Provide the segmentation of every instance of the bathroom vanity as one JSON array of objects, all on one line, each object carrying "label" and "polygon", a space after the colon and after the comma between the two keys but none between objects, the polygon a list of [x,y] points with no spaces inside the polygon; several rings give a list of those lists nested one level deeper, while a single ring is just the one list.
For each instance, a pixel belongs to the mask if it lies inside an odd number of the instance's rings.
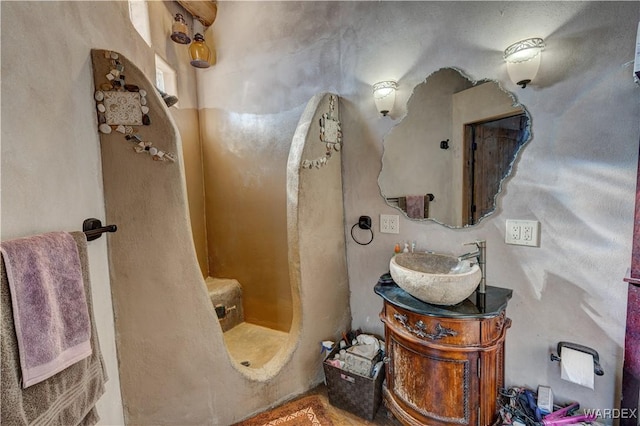
[{"label": "bathroom vanity", "polygon": [[383,399],[386,406],[403,424],[436,426],[459,425],[487,426],[493,424],[497,417],[498,390],[504,385],[504,345],[506,332],[512,323],[505,311],[513,290],[497,287],[487,286],[485,297],[479,299],[476,293],[457,305],[449,306],[432,305],[421,301],[408,294],[393,282],[385,283],[381,281],[374,288],[375,293],[384,298],[384,306],[380,316],[385,328],[387,378],[383,388]]}]

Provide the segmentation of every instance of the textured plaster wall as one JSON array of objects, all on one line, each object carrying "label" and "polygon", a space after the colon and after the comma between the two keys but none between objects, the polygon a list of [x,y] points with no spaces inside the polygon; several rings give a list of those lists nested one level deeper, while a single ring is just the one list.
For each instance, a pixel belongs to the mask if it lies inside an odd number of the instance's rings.
[{"label": "textured plaster wall", "polygon": [[[480,238],[488,240],[488,284],[512,288],[515,295],[507,310],[514,323],[507,337],[506,380],[509,385],[552,385],[559,400],[577,399],[586,407],[615,408],[620,378],[627,287],[622,281],[630,261],[640,109],[638,90],[631,77],[635,35],[640,13],[640,5],[636,2],[220,2],[217,22],[212,26],[219,60],[215,67],[199,75],[198,88],[201,109],[225,111],[210,123],[231,137],[246,127],[233,119],[242,114],[259,114],[268,117],[298,108],[315,93],[330,91],[342,96],[342,116],[345,144],[343,153],[345,233],[361,214],[371,215],[377,231],[379,214],[398,214],[381,199],[376,181],[381,168],[382,139],[406,111],[404,106],[413,87],[438,68],[456,65],[474,79],[489,78],[501,81],[532,114],[534,137],[522,156],[493,216],[471,229],[452,230],[433,223],[413,223],[401,217],[399,235],[377,234],[371,246],[360,246],[346,237],[353,326],[381,333],[378,315],[382,302],[371,290],[380,274],[386,272],[395,242],[416,239],[420,248],[456,253],[465,252],[462,244]],[[592,346],[600,352],[605,371],[593,391],[560,380],[558,364],[548,361],[548,354],[561,339]],[[509,81],[501,51],[512,42],[530,36],[543,36],[547,44],[537,82],[523,91]],[[541,248],[504,245],[505,220],[509,218],[541,221]],[[372,100],[371,84],[390,78],[400,81],[396,107],[391,118],[378,117]],[[279,121],[282,136],[269,142],[277,162],[295,120]]]}]

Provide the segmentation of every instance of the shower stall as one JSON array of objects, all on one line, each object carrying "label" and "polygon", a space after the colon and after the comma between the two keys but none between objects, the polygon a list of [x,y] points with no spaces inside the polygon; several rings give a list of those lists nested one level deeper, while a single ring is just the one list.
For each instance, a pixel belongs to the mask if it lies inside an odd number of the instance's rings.
[{"label": "shower stall", "polygon": [[[308,390],[322,381],[322,356],[319,350],[320,341],[337,338],[336,332],[350,327],[349,295],[346,266],[340,154],[336,152],[322,168],[304,168],[306,161],[323,156],[327,148],[317,140],[321,130],[319,120],[338,99],[327,94],[315,95],[303,111],[286,113],[272,124],[282,129],[292,125],[285,147],[264,138],[266,147],[282,154],[281,194],[274,191],[268,199],[248,185],[225,194],[210,193],[206,196],[223,203],[230,221],[219,225],[236,230],[229,241],[208,251],[217,278],[235,279],[242,286],[245,323],[254,315],[250,301],[243,271],[255,268],[265,288],[257,298],[268,295],[274,300],[290,300],[290,314],[275,314],[259,327],[269,328],[285,317],[285,339],[260,367],[242,365],[246,357],[232,355],[210,296],[195,249],[187,192],[188,161],[182,145],[182,128],[176,124],[187,111],[179,111],[176,121],[144,73],[119,52],[92,50],[93,78],[98,88],[111,68],[110,58],[116,55],[127,72],[127,81],[145,90],[152,123],[137,128],[137,138],[173,156],[176,161],[155,161],[117,131],[100,134],[102,170],[107,223],[118,223],[118,230],[109,241],[109,263],[122,399],[126,424],[232,424]],[[227,182],[240,179],[247,183],[260,181],[260,164],[244,169],[249,164],[238,161],[237,167],[245,173],[234,172]],[[267,224],[260,218],[281,215],[282,230],[270,239],[262,231]],[[250,150],[239,131],[237,138],[224,141],[235,150]],[[219,121],[201,120],[201,134],[208,138],[207,126],[221,125]],[[245,118],[226,113],[226,122]],[[249,336],[244,340],[255,343],[263,338]],[[235,220],[245,215],[255,223]],[[229,268],[229,264],[240,264],[238,272]],[[242,197],[252,199],[250,204],[241,204]],[[250,205],[262,207],[252,213]],[[277,257],[265,258],[271,250]],[[220,172],[209,170],[205,177]],[[276,160],[266,158],[265,165]],[[210,224],[223,220],[218,216]],[[286,138],[286,131],[277,140]]]}]

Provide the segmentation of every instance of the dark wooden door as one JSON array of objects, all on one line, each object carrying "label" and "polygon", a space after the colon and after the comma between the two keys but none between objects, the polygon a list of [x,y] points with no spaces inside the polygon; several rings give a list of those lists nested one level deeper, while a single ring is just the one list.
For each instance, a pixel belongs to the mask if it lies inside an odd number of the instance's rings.
[{"label": "dark wooden door", "polygon": [[471,225],[477,223],[480,218],[493,211],[495,204],[495,198],[499,191],[502,180],[509,172],[518,150],[524,142],[524,134],[527,117],[523,114],[487,122],[468,124],[465,130],[466,169],[465,174],[466,186],[465,201],[463,205],[466,214],[465,225]]}]

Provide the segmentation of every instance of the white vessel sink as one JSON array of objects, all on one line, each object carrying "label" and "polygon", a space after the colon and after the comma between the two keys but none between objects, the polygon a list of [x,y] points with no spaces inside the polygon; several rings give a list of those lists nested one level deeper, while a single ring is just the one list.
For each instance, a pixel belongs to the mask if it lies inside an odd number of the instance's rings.
[{"label": "white vessel sink", "polygon": [[446,255],[430,253],[402,253],[394,256],[390,262],[390,274],[398,286],[416,298],[425,302],[438,305],[454,305],[460,303],[472,294],[480,282],[483,274],[477,264],[472,264],[468,261],[460,261],[455,257]]}]

